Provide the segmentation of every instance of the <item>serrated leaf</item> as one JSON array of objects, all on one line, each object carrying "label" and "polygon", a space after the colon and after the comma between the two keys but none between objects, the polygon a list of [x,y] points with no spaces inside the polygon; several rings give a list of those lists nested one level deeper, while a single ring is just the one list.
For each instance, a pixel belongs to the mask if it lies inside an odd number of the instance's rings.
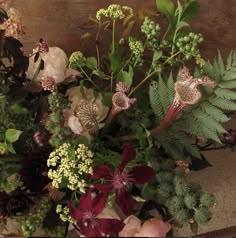
[{"label": "serrated leaf", "polygon": [[22,133],[23,132],[15,129],[8,129],[5,133],[6,139],[7,141],[12,143],[17,141]]},{"label": "serrated leaf", "polygon": [[219,87],[228,89],[232,89],[236,88],[236,80],[231,80],[233,81],[224,81],[220,82]]},{"label": "serrated leaf", "polygon": [[225,70],[224,62],[223,61],[220,51],[218,51],[218,55],[217,59],[219,70],[221,72],[221,76]]},{"label": "serrated leaf", "polygon": [[236,68],[233,70],[226,71],[224,75],[223,76],[223,80],[227,80],[225,81],[232,80],[236,80]]},{"label": "serrated leaf", "polygon": [[233,102],[222,98],[210,97],[209,100],[209,102],[215,106],[224,110],[227,110],[232,111],[236,110],[236,103]]},{"label": "serrated leaf", "polygon": [[231,68],[233,60],[233,51],[231,51],[227,59],[227,64],[226,69],[229,70]]},{"label": "serrated leaf", "polygon": [[217,88],[214,92],[215,92],[215,93],[218,97],[230,100],[236,100],[236,92],[233,91],[228,89]]},{"label": "serrated leaf", "polygon": [[97,68],[98,62],[97,64],[97,59],[94,57],[88,57],[86,61],[86,65],[88,68],[93,70]]}]

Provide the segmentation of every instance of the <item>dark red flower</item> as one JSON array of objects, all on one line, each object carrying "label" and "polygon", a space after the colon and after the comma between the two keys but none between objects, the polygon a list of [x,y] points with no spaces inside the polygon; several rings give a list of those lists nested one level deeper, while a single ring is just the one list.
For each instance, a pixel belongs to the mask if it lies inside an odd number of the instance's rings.
[{"label": "dark red flower", "polygon": [[93,189],[89,189],[86,193],[82,195],[80,199],[79,208],[77,208],[71,203],[68,205],[70,212],[71,217],[78,221],[79,225],[79,232],[83,235],[90,237],[99,237],[107,235],[115,235],[119,233],[123,229],[124,225],[122,221],[115,219],[111,219],[97,218],[98,214],[100,214],[104,208],[106,204],[106,195],[102,193],[97,194]]},{"label": "dark red flower", "polygon": [[127,215],[130,215],[132,211],[134,203],[132,196],[127,189],[133,184],[143,184],[151,180],[155,175],[155,171],[151,168],[145,165],[140,166],[136,166],[130,169],[131,170],[126,170],[125,167],[129,162],[135,159],[136,155],[134,148],[131,144],[127,144],[124,149],[122,155],[122,159],[121,163],[115,171],[114,171],[109,167],[105,165],[99,165],[94,167],[93,171],[93,175],[91,175],[91,178],[96,179],[101,179],[102,181],[107,180],[102,183],[98,183],[94,185],[96,188],[104,193],[108,193],[114,190],[116,194],[116,202],[124,213]]}]

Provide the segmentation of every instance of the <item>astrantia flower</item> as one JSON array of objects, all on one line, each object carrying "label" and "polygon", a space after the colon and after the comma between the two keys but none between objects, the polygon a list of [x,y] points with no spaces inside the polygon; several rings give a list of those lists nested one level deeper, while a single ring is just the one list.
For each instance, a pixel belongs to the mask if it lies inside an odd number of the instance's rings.
[{"label": "astrantia flower", "polygon": [[[41,51],[41,52],[37,61],[35,63],[35,57],[30,57],[29,60],[29,66],[27,72],[27,76],[30,80],[34,79],[36,83],[40,83],[44,77],[50,77],[54,79],[56,84],[63,82],[66,78],[70,77],[74,77],[80,74],[79,73],[79,72],[75,70],[67,68],[68,62],[68,58],[64,51],[61,49],[57,47],[48,47],[48,52],[46,51]],[[41,63],[42,59],[44,63],[44,68],[37,73]],[[33,50],[33,55],[40,51],[38,45],[37,48]],[[36,78],[35,76],[36,73]]]},{"label": "astrantia flower", "polygon": [[115,235],[119,233],[123,229],[124,225],[122,221],[116,219],[98,218],[98,216],[103,210],[106,204],[106,195],[102,193],[97,194],[94,190],[90,189],[86,191],[86,193],[81,196],[79,204],[79,208],[76,208],[72,203],[68,205],[70,210],[70,216],[78,221],[79,229],[79,233],[88,237],[99,237],[107,235]]},{"label": "astrantia flower", "polygon": [[69,89],[66,93],[70,102],[70,108],[68,119],[68,125],[72,131],[76,134],[85,136],[90,137],[89,134],[94,132],[104,126],[103,122],[107,115],[109,108],[103,105],[102,100],[102,95],[99,93],[95,99],[94,93],[92,89],[83,88],[85,96],[81,94],[81,89],[78,85],[78,87],[74,87]]},{"label": "astrantia flower", "polygon": [[90,177],[94,179],[99,179],[105,182],[99,183],[93,184],[97,189],[105,193],[108,193],[112,191],[116,192],[116,202],[124,213],[128,215],[132,212],[134,201],[131,194],[127,191],[129,187],[134,184],[143,184],[151,180],[155,175],[155,171],[151,168],[145,165],[136,166],[128,170],[125,167],[129,162],[135,159],[136,155],[135,151],[132,145],[127,144],[124,149],[122,155],[122,159],[121,163],[115,171],[114,171],[109,167],[105,165],[99,165],[94,167],[93,173]]},{"label": "astrantia flower", "polygon": [[5,36],[9,37],[13,37],[17,39],[18,39],[23,35],[25,34],[23,25],[22,24],[20,14],[16,9],[12,8],[8,9],[10,10],[7,10],[8,19],[6,19],[1,25],[0,23],[0,28],[1,30],[5,30]]}]

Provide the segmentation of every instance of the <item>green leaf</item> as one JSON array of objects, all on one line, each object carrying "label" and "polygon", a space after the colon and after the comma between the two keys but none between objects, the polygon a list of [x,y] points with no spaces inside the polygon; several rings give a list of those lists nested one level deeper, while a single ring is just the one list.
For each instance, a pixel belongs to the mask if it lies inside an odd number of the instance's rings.
[{"label": "green leaf", "polygon": [[217,88],[214,92],[215,92],[215,93],[218,97],[230,100],[236,100],[236,92],[233,91],[228,89]]},{"label": "green leaf", "polygon": [[197,14],[198,10],[198,4],[196,0],[192,0],[185,6],[185,10],[184,8],[181,18],[182,22],[183,20],[186,21],[187,21],[191,19]]},{"label": "green leaf", "polygon": [[232,89],[236,88],[236,80],[231,80],[233,81],[224,81],[219,84],[219,87],[228,89]]},{"label": "green leaf", "polygon": [[217,58],[219,70],[220,70],[221,74],[225,71],[225,67],[224,64],[220,51],[218,51],[218,57]]},{"label": "green leaf", "polygon": [[190,27],[190,26],[187,22],[181,21],[177,23],[176,27],[176,31],[178,31],[183,28],[186,27]]},{"label": "green leaf", "polygon": [[118,45],[116,44],[114,52],[111,52],[109,56],[110,62],[110,68],[112,72],[117,73],[121,70],[122,66],[122,60],[121,56],[119,52]]},{"label": "green leaf", "polygon": [[175,7],[173,2],[171,1],[173,0],[156,0],[156,5],[158,10],[165,15],[166,15],[169,21],[173,32],[175,31],[176,22],[175,15]]},{"label": "green leaf", "polygon": [[105,79],[106,76],[105,73],[99,70],[93,70],[92,73],[92,75],[96,75],[97,76],[101,79]]},{"label": "green leaf", "polygon": [[18,104],[13,104],[10,108],[11,111],[16,114],[27,114],[29,111],[25,108],[21,106]]},{"label": "green leaf", "polygon": [[8,151],[12,153],[12,154],[16,154],[16,152],[14,148],[13,147],[12,143],[7,143],[7,147]]},{"label": "green leaf", "polygon": [[98,62],[97,64],[97,59],[94,57],[88,57],[86,61],[86,66],[90,69],[92,70],[97,68]]},{"label": "green leaf", "polygon": [[158,51],[156,49],[153,55],[153,63],[157,63],[155,62],[160,59],[162,57],[163,53],[162,51]]},{"label": "green leaf", "polygon": [[123,70],[119,72],[119,74],[117,76],[117,81],[120,82],[124,82],[128,84],[130,86],[132,85],[133,79],[133,70],[131,66],[129,69],[129,72],[123,71]]},{"label": "green leaf", "polygon": [[104,106],[111,107],[112,105],[112,99],[113,93],[109,92],[103,94],[102,102]]},{"label": "green leaf", "polygon": [[23,132],[15,129],[8,129],[5,134],[6,138],[7,141],[12,143],[17,141],[22,133]]},{"label": "green leaf", "polygon": [[236,78],[236,68],[233,72],[233,70],[226,71],[226,72],[223,76],[223,80],[227,80],[225,81],[231,80],[235,80]]},{"label": "green leaf", "polygon": [[172,16],[174,16],[174,3],[170,0],[156,0],[156,5],[158,10],[165,15],[169,17]]}]

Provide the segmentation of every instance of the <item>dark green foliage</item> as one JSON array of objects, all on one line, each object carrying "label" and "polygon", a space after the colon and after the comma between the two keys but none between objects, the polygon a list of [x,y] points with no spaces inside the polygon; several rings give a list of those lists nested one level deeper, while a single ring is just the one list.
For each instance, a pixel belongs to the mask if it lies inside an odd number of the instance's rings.
[{"label": "dark green foliage", "polygon": [[184,202],[187,207],[187,208],[192,209],[196,207],[197,203],[197,196],[195,194],[191,193],[187,193],[184,197]]},{"label": "dark green foliage", "polygon": [[178,224],[183,225],[191,219],[195,219],[199,223],[204,224],[210,219],[210,215],[209,208],[213,205],[214,201],[214,197],[210,194],[203,191],[200,185],[192,182],[188,182],[184,169],[181,167],[177,167],[173,168],[174,163],[175,165],[174,159],[160,159],[154,162],[158,170],[158,171],[154,179],[151,184],[144,186],[142,190],[142,196],[146,199],[155,199],[158,204],[167,208],[168,213],[173,217],[174,217]]},{"label": "dark green foliage", "polygon": [[213,206],[213,205],[215,201],[213,195],[207,192],[203,192],[200,197],[200,203],[204,206],[209,207]]},{"label": "dark green foliage", "polygon": [[211,214],[207,208],[206,207],[202,207],[198,209],[195,212],[194,219],[195,217],[196,222],[198,222],[200,224],[204,224],[208,222],[211,218]]}]

